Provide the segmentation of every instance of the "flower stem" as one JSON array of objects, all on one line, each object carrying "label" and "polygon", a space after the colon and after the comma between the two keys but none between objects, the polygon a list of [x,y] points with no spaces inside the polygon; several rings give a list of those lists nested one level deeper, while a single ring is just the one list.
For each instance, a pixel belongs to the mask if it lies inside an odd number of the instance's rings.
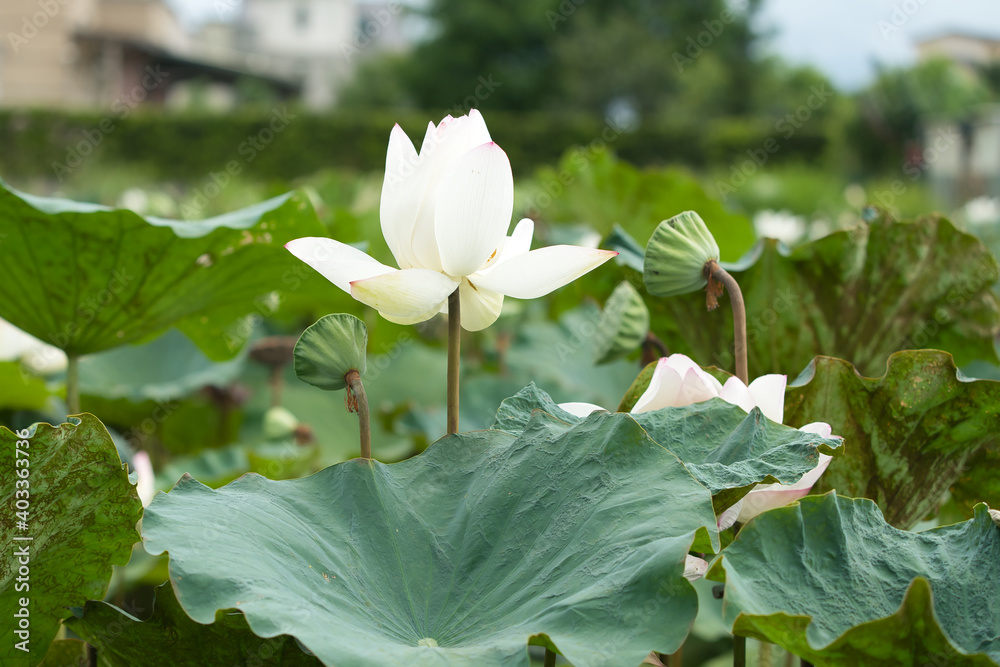
[{"label": "flower stem", "polygon": [[758,662],[758,667],[772,667],[772,650],[774,645],[766,641],[761,641]]},{"label": "flower stem", "polygon": [[717,305],[717,299],[723,288],[729,293],[734,319],[734,350],[736,374],[744,384],[749,384],[747,356],[747,337],[745,304],[741,290],[735,279],[713,259],[705,264],[704,272],[709,281],[707,293],[707,308],[712,311]]},{"label": "flower stem", "polygon": [[457,433],[459,429],[459,378],[461,334],[460,297],[459,289],[457,289],[449,296],[448,305],[448,331],[449,335],[448,348],[447,395],[447,434]]},{"label": "flower stem", "polygon": [[284,382],[283,374],[284,370],[284,365],[272,365],[268,383],[269,385],[271,401],[270,400],[271,407],[280,407],[282,402],[282,393]]},{"label": "flower stem", "polygon": [[683,645],[674,652],[667,657],[666,664],[670,667],[682,667],[683,661]]},{"label": "flower stem", "polygon": [[746,637],[738,636],[734,635],[733,640],[733,663],[734,667],[746,667]]},{"label": "flower stem", "polygon": [[70,353],[67,357],[66,386],[66,401],[68,414],[79,414],[81,411],[80,405],[79,384],[79,356]]},{"label": "flower stem", "polygon": [[555,667],[557,658],[556,653],[552,651],[546,647],[545,652],[544,667]]},{"label": "flower stem", "polygon": [[359,417],[360,442],[361,458],[371,459],[371,439],[369,406],[365,390],[359,373],[355,370],[351,370],[346,374],[345,379],[348,385],[346,398],[349,411],[358,413]]}]

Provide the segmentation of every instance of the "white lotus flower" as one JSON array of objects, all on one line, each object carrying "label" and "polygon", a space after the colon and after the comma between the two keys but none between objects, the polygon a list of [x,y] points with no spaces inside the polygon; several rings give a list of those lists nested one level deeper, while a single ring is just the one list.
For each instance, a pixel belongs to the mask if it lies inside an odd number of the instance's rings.
[{"label": "white lotus flower", "polygon": [[[743,498],[720,515],[718,522],[719,529],[724,530],[736,522],[745,523],[756,516],[768,510],[784,506],[807,495],[828,467],[832,457],[821,452],[817,466],[808,472],[794,484],[758,484]],[[830,426],[824,423],[817,422],[803,426],[799,430],[817,434],[824,438],[834,437]]]},{"label": "white lotus flower", "polygon": [[[638,399],[630,413],[636,414],[668,407],[681,407],[718,397],[741,408],[748,413],[756,406],[771,421],[783,423],[784,395],[788,378],[783,375],[771,374],[758,377],[747,386],[738,378],[731,376],[724,385],[683,354],[674,354],[660,359],[646,390]],[[770,484],[756,485],[741,501],[718,516],[719,530],[730,527],[737,521],[745,523],[758,514],[773,508],[783,506],[806,495],[827,468],[833,457],[820,453],[817,466],[792,485]],[[587,403],[563,403],[558,406],[576,416],[583,417],[603,407]],[[824,438],[834,437],[830,425],[820,422],[804,425],[799,430],[817,434]]]},{"label": "white lotus flower", "polygon": [[155,485],[155,477],[151,461],[147,452],[139,450],[132,456],[132,464],[133,468],[137,474],[137,493],[143,506],[146,507],[150,504],[156,492]]},{"label": "white lotus flower", "polygon": [[592,270],[618,253],[563,244],[530,251],[534,222],[523,219],[507,237],[513,206],[513,180],[509,161],[503,150],[491,139],[482,115],[474,109],[468,116],[444,118],[438,126],[430,122],[419,154],[398,124],[390,133],[380,210],[382,233],[400,269],[384,265],[357,249],[329,238],[302,238],[288,243],[285,247],[354,298],[378,310],[389,321],[412,325],[447,311],[448,296],[459,289],[462,327],[473,332],[487,327],[499,317],[504,296],[526,299],[541,297]]},{"label": "white lotus flower", "polygon": [[684,577],[689,581],[695,581],[701,578],[706,574],[708,567],[708,562],[701,558],[694,556],[688,555],[685,560]]}]

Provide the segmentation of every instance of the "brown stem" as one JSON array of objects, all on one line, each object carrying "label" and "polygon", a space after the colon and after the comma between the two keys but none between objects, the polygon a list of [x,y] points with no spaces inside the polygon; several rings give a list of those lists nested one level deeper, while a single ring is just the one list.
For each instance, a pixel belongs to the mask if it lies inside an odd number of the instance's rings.
[{"label": "brown stem", "polygon": [[285,366],[276,364],[271,366],[271,372],[269,378],[269,385],[271,397],[271,407],[279,407],[282,402],[282,394],[284,382],[283,372]]},{"label": "brown stem", "polygon": [[359,372],[351,369],[346,375],[347,388],[346,399],[349,411],[358,413],[359,418],[361,458],[371,459],[371,438],[369,406],[365,390]]},{"label": "brown stem", "polygon": [[683,645],[673,653],[668,656],[666,663],[669,667],[682,667],[683,659]]},{"label": "brown stem", "polygon": [[545,652],[544,667],[555,667],[557,654],[546,647]]},{"label": "brown stem", "polygon": [[459,289],[457,289],[449,296],[448,305],[448,332],[449,336],[448,345],[447,396],[447,434],[457,433],[459,429],[459,382],[461,334],[460,297]]},{"label": "brown stem", "polygon": [[662,357],[670,356],[669,350],[663,341],[656,336],[651,330],[647,334],[641,345],[641,353],[640,364],[642,368]]},{"label": "brown stem", "polygon": [[734,635],[733,640],[733,647],[734,651],[733,656],[733,663],[734,667],[746,667],[746,637],[738,636]]},{"label": "brown stem", "polygon": [[708,310],[712,310],[718,305],[717,298],[725,290],[729,292],[734,320],[734,335],[735,341],[734,348],[736,376],[745,384],[749,384],[747,356],[747,337],[745,304],[741,290],[735,279],[713,259],[705,264],[704,272],[708,280],[706,303]]}]

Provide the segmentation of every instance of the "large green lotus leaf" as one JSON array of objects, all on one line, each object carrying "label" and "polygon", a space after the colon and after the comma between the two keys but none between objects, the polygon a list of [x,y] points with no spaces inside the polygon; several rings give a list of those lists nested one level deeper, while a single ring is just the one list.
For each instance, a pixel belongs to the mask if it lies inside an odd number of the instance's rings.
[{"label": "large green lotus leaf", "polygon": [[155,340],[142,345],[121,347],[98,354],[85,357],[80,360],[80,393],[112,399],[125,398],[134,401],[169,401],[180,398],[209,385],[223,387],[235,380],[242,371],[245,354],[226,362],[213,362],[184,335],[173,328]]},{"label": "large green lotus leaf", "polygon": [[[673,407],[631,415],[652,439],[676,455],[699,481],[712,492],[716,510],[721,511],[733,505],[758,483],[794,483],[818,464],[819,453],[838,454],[842,440],[828,439],[769,421],[757,408],[748,414],[741,408],[717,398],[711,400],[682,407]],[[546,393],[532,384],[500,405],[493,428],[517,434],[525,428],[534,412],[540,410],[555,416],[567,427],[582,420],[558,407]]]},{"label": "large green lotus leaf", "polygon": [[914,665],[984,666],[1000,664],[1000,530],[984,504],[978,506],[972,520],[919,533],[905,532],[887,525],[873,501],[828,495],[805,497],[796,504],[764,513],[747,524],[709,572],[712,578],[725,569],[724,617],[737,634],[774,642],[819,666],[870,665],[908,667]]},{"label": "large green lotus leaf", "polygon": [[51,643],[43,660],[37,667],[74,667],[88,665],[88,645],[80,639],[66,639],[64,640],[56,640]]},{"label": "large green lotus leaf", "polygon": [[134,615],[146,610],[131,609],[132,614],[102,601],[88,601],[82,609],[74,609],[74,615],[64,623],[98,649],[101,665],[109,667],[173,667],[179,665],[202,665],[209,666],[254,665],[261,667],[318,667],[323,663],[301,650],[292,637],[282,636],[266,639],[257,636],[249,629],[243,614],[219,611],[211,624],[204,625],[191,620],[178,603],[170,584],[157,587],[151,616],[142,621]]},{"label": "large green lotus leaf", "polygon": [[[143,509],[108,432],[97,418],[85,413],[60,426],[38,424],[28,429],[28,437],[23,439],[4,427],[0,427],[0,465],[4,471],[0,498],[6,513],[0,527],[0,539],[7,552],[0,564],[0,613],[5,620],[0,627],[0,663],[13,667],[34,667],[42,660],[69,606],[83,604],[87,599],[104,597],[112,575],[112,565],[126,565],[138,536],[135,526]],[[13,648],[23,637],[15,636],[14,613],[20,609],[20,598],[30,599],[29,654]],[[14,515],[16,500],[24,500],[24,491],[28,491],[27,529],[18,524],[22,518]],[[19,549],[27,549],[26,564],[20,562]],[[15,474],[14,470],[29,470],[27,479]],[[19,570],[24,565],[28,571],[26,575]],[[29,446],[16,444],[27,439]]]},{"label": "large green lotus leaf", "polygon": [[216,492],[186,477],[168,494],[157,496],[143,517],[145,548],[153,554],[169,551],[171,578],[183,609],[198,623],[211,623],[220,609],[238,609],[258,636],[292,635],[327,665],[394,664],[421,665],[528,664],[528,641],[557,647],[574,665],[638,665],[651,650],[670,652],[681,644],[698,610],[695,591],[682,575],[684,559],[697,534],[718,544],[710,495],[672,454],[652,441],[629,415],[599,413],[567,431],[562,422],[538,411],[524,432],[517,436],[494,429],[445,437],[419,456],[393,465],[358,459],[333,466],[305,479],[279,482],[248,474]]},{"label": "large green lotus leaf", "polygon": [[232,213],[201,221],[183,222],[141,217],[129,211],[19,193],[0,183],[0,235],[4,235],[5,279],[0,282],[0,315],[25,331],[72,354],[83,355],[148,338],[175,324],[184,331],[214,360],[231,358],[247,340],[237,325],[244,316],[256,318],[277,313],[283,292],[319,289],[320,281],[298,276],[301,263],[284,250],[283,244],[297,237],[323,235],[324,230],[304,195],[290,193]]},{"label": "large green lotus leaf", "polygon": [[[790,254],[783,254],[775,240],[766,240],[758,247],[756,260],[730,269],[742,287],[747,312],[749,366],[755,374],[784,373],[804,368],[816,354],[849,359],[863,374],[883,374],[888,356],[897,350],[931,348],[952,352],[960,366],[979,358],[997,362],[992,340],[1000,325],[1000,302],[990,288],[1000,275],[996,260],[979,239],[958,230],[944,217],[928,216],[909,223],[880,218],[799,246]],[[732,369],[732,347],[732,316],[727,302],[716,311],[706,312],[704,293],[649,301],[655,330],[672,349],[686,353],[703,363]]]},{"label": "large green lotus leaf", "polygon": [[31,373],[19,361],[5,361],[0,363],[0,410],[6,409],[21,410],[40,410],[44,408],[50,396],[50,392],[43,379]]},{"label": "large green lotus leaf", "polygon": [[[897,352],[889,358],[886,374],[877,378],[863,378],[848,361],[817,356],[785,393],[785,416],[790,423],[826,422],[848,442],[844,455],[831,465],[818,483],[817,490],[835,489],[842,494],[875,499],[890,524],[907,529],[937,511],[950,487],[959,479],[971,458],[985,447],[996,448],[1000,438],[1000,382],[985,380],[972,381],[960,375],[950,354],[931,350]],[[980,500],[997,501],[984,491]]]}]

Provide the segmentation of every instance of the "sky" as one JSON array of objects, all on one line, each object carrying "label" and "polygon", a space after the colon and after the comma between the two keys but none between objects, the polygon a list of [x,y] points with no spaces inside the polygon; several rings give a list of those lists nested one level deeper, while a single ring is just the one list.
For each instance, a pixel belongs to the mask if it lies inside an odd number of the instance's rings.
[{"label": "sky", "polygon": [[[996,0],[764,0],[759,25],[772,33],[765,49],[783,57],[792,63],[813,65],[828,76],[842,90],[855,90],[861,88],[872,79],[876,64],[899,65],[911,63],[915,58],[913,40],[952,30],[962,30],[1000,38],[1000,2]],[[167,0],[187,22],[218,19],[218,0]],[[234,4],[234,0],[221,0],[227,5]]]}]

